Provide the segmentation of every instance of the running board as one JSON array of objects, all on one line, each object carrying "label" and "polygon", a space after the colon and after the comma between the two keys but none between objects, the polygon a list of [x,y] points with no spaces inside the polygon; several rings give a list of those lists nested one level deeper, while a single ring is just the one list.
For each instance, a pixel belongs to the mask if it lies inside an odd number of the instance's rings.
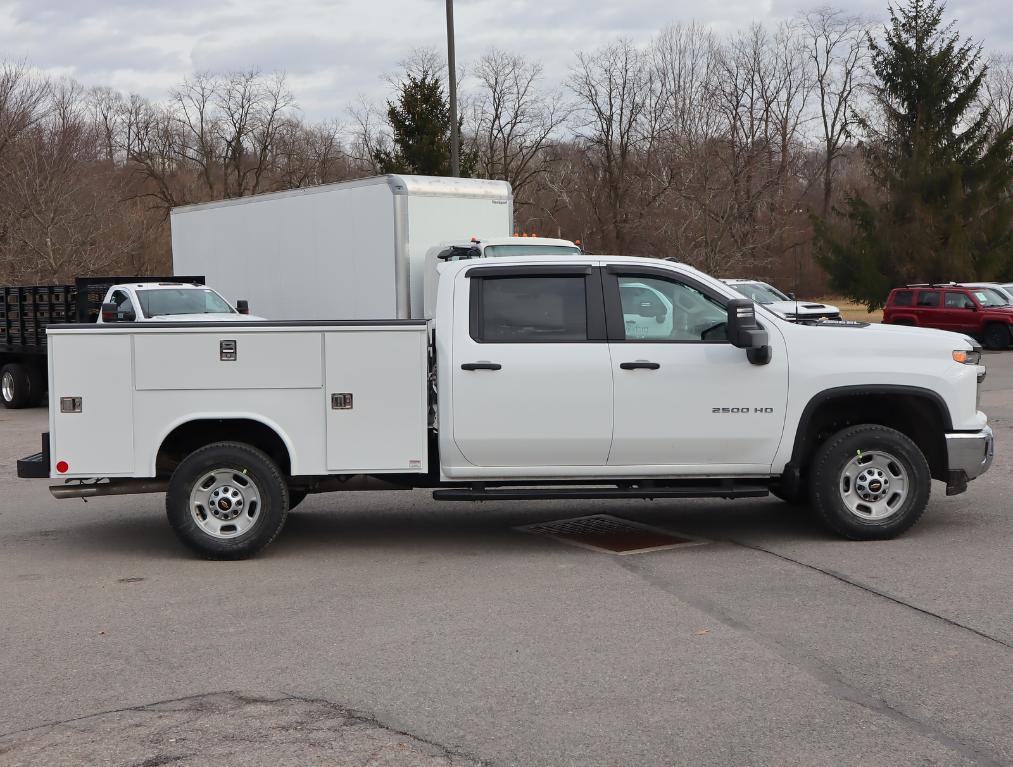
[{"label": "running board", "polygon": [[770,489],[764,485],[741,485],[724,486],[638,487],[631,488],[581,487],[501,488],[497,489],[459,488],[437,490],[433,492],[433,500],[450,501],[515,500],[520,501],[577,499],[584,500],[607,499],[702,498],[723,498],[727,499],[757,497],[766,497]]}]

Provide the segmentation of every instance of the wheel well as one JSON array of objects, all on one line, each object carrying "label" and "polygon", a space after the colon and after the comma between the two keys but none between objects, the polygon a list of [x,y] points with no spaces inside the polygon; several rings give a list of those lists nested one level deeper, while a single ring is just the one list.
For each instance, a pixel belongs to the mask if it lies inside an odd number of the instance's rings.
[{"label": "wheel well", "polygon": [[817,447],[831,435],[849,426],[861,424],[877,424],[893,428],[909,437],[925,455],[933,478],[946,481],[948,468],[945,435],[952,427],[945,405],[933,392],[906,389],[894,390],[885,387],[880,390],[845,391],[815,398],[807,407],[800,422],[791,461],[800,477],[804,475]]},{"label": "wheel well", "polygon": [[275,461],[284,476],[291,475],[291,459],[285,442],[275,430],[260,422],[249,419],[201,419],[182,424],[171,431],[162,442],[156,457],[156,475],[168,476],[187,455],[208,444],[225,441],[241,442],[260,449]]}]

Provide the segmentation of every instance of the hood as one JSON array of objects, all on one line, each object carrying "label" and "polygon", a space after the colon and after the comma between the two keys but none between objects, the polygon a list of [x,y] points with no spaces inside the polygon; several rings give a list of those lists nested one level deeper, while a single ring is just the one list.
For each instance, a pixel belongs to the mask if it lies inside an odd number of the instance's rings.
[{"label": "hood", "polygon": [[839,314],[839,310],[837,306],[801,301],[797,302],[793,301],[778,301],[762,304],[768,309],[782,315],[788,314],[802,316],[809,314],[816,314],[820,315],[829,314]]},{"label": "hood", "polygon": [[216,314],[200,313],[198,314],[186,314],[164,315],[148,318],[147,322],[205,322],[214,323],[227,322],[264,321],[265,318],[253,315],[231,314]]},{"label": "hood", "polygon": [[[874,323],[851,323],[849,327],[841,329],[853,332],[857,332],[864,335],[872,333],[900,341],[906,338],[914,341],[915,339],[939,342],[944,345],[952,345],[954,349],[961,349],[961,342],[967,343],[969,349],[980,348],[980,344],[966,334],[938,329],[901,325]],[[842,327],[840,323],[826,323],[826,328]],[[818,324],[814,327],[821,328],[823,324]]]}]

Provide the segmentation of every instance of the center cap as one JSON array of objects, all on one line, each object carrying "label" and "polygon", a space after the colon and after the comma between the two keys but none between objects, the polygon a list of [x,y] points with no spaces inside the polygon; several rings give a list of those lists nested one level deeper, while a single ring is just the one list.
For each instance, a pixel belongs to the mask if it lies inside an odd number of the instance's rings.
[{"label": "center cap", "polygon": [[218,505],[219,509],[223,511],[228,511],[231,507],[231,501],[226,498],[219,499]]},{"label": "center cap", "polygon": [[878,481],[874,481],[870,483],[869,488],[874,492],[879,492],[882,488],[882,484]]}]

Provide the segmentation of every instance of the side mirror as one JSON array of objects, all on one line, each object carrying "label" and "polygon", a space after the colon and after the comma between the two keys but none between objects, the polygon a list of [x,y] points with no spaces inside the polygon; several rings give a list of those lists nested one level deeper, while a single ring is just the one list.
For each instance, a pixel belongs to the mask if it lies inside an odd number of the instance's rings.
[{"label": "side mirror", "polygon": [[794,292],[790,292],[786,294],[790,300],[794,301],[798,300],[796,299],[796,295]]},{"label": "side mirror", "polygon": [[111,303],[103,303],[101,306],[101,318],[103,323],[113,323],[118,321],[117,310],[117,304],[109,302]]},{"label": "side mirror", "polygon": [[250,313],[249,304],[248,300],[241,299],[236,301],[236,309],[239,314],[247,315]]},{"label": "side mirror", "polygon": [[770,348],[768,344],[768,332],[760,327],[756,319],[754,302],[747,299],[733,299],[726,305],[727,315],[726,330],[728,340],[734,347],[747,349],[747,357],[752,364],[760,365],[767,364],[770,360]]}]

